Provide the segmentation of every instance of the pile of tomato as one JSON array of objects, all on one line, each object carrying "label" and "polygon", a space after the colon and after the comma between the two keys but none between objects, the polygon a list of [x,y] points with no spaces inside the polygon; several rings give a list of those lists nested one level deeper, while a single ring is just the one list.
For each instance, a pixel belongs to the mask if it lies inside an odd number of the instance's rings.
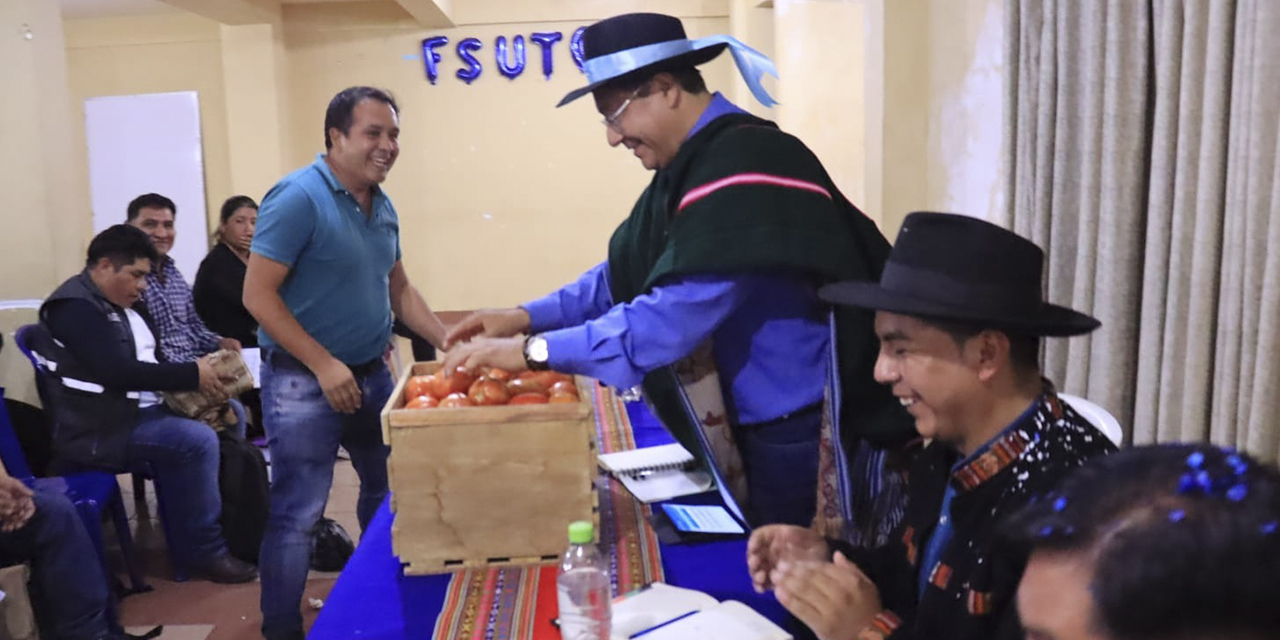
[{"label": "pile of tomato", "polygon": [[460,368],[446,376],[442,370],[433,374],[412,376],[406,383],[406,409],[418,409],[561,403],[580,403],[578,390],[571,376],[553,371],[528,371],[513,375],[504,369],[494,368],[482,368],[473,375]]}]

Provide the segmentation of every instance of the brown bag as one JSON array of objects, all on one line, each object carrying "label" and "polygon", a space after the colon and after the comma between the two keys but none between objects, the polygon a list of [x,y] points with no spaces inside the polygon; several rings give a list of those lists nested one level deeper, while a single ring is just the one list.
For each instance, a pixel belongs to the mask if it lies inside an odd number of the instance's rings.
[{"label": "brown bag", "polygon": [[[177,414],[208,424],[217,431],[236,424],[236,417],[229,404],[225,399],[207,396],[199,390],[194,391],[166,392],[164,398],[167,406]],[[211,363],[219,378],[224,380],[234,379],[230,382],[224,382],[224,391],[228,397],[236,397],[253,388],[253,378],[239,353],[224,349],[214,353],[211,359]]]},{"label": "brown bag", "polygon": [[20,564],[0,569],[0,592],[4,592],[4,598],[0,602],[0,640],[38,640],[39,637],[27,589],[29,574],[28,565]]}]

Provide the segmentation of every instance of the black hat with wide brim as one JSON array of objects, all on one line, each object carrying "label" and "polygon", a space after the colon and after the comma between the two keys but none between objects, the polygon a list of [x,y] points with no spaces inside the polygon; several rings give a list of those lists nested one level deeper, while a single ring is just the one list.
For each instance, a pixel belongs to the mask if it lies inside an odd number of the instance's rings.
[{"label": "black hat with wide brim", "polygon": [[1043,251],[1034,243],[1010,231],[977,218],[949,213],[918,212],[907,215],[878,282],[845,281],[821,287],[819,297],[833,303],[914,316],[968,322],[1012,333],[1045,336],[1071,336],[1089,333],[1102,325],[1095,317],[1042,300]]},{"label": "black hat with wide brim", "polygon": [[[653,13],[632,13],[612,17],[593,24],[584,30],[582,40],[584,62],[596,58],[659,43],[689,41],[680,19],[671,16]],[[629,68],[620,69],[618,74],[608,77],[594,78],[590,84],[567,93],[557,106],[563,106],[607,83],[634,74],[647,73],[651,74],[675,69],[695,67],[715,58],[728,47],[725,43],[701,45],[693,49],[670,57]]]}]

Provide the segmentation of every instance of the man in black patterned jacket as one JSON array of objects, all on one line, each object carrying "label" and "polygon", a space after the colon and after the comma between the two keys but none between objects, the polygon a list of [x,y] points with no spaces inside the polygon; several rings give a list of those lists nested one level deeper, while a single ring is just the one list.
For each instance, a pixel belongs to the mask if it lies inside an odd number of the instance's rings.
[{"label": "man in black patterned jacket", "polygon": [[779,525],[756,529],[748,546],[748,565],[758,589],[773,588],[780,602],[822,640],[908,638],[983,640],[1023,637],[1013,602],[1026,559],[998,550],[998,527],[1003,518],[1052,490],[1061,478],[1088,459],[1115,450],[1113,443],[1057,396],[1051,383],[1040,376],[1038,357],[1041,337],[1082,335],[1101,324],[1087,315],[1042,301],[1041,293],[1042,252],[1035,244],[995,225],[955,214],[915,213],[907,217],[879,283],[847,282],[826,286],[819,294],[828,301],[875,310],[881,348],[875,372],[914,417],[920,434],[927,440],[909,469],[905,519],[888,545],[877,549],[855,549],[839,541],[825,540],[809,529]]}]

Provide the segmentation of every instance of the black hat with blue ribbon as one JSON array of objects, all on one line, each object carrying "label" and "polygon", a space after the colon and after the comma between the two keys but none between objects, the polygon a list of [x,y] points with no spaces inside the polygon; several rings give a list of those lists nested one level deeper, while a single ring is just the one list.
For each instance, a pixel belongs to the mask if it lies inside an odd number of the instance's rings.
[{"label": "black hat with blue ribbon", "polygon": [[696,66],[712,60],[726,49],[730,51],[743,78],[757,100],[767,107],[777,104],[760,83],[764,73],[777,77],[776,69],[768,57],[730,36],[722,35],[691,40],[687,37],[681,21],[675,17],[652,13],[631,13],[608,18],[586,28],[582,34],[583,67],[590,84],[568,93],[556,106],[563,106],[609,82],[639,72],[653,73]]}]

